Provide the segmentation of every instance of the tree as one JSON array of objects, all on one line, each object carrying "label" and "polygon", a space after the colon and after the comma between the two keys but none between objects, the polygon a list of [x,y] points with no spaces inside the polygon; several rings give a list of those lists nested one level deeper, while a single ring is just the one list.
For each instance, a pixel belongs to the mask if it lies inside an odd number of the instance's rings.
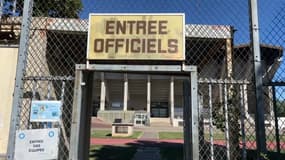
[{"label": "tree", "polygon": [[277,112],[277,116],[280,117],[285,117],[285,100],[277,100],[276,102]]},{"label": "tree", "polygon": [[[233,86],[232,86],[227,90],[229,91],[227,96],[228,96],[227,102],[228,112],[228,122],[229,126],[228,131],[229,132],[230,158],[232,160],[237,160],[241,159],[239,143],[240,135],[239,131],[240,131],[239,119],[241,114],[240,107],[240,105],[238,89]],[[226,113],[224,109],[225,103],[226,102],[224,102],[220,103],[214,104],[213,115],[213,122],[216,127],[224,132],[226,132],[226,128],[225,123],[226,120],[225,115]]]},{"label": "tree", "polygon": [[[34,0],[33,9],[33,16],[49,17],[66,18],[79,18],[79,14],[81,11],[83,7],[81,0]],[[24,0],[4,0],[4,3],[3,16],[10,16],[14,14],[21,16],[22,14],[24,4]]]}]

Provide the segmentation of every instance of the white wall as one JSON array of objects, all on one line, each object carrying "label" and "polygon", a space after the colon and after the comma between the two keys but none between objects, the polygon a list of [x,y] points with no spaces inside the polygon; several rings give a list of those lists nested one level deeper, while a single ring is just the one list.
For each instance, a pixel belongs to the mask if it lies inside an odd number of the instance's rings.
[{"label": "white wall", "polygon": [[12,105],[12,101],[14,88],[15,78],[16,68],[17,62],[18,48],[0,48],[0,83],[0,114],[0,154],[6,154],[8,139],[9,130],[10,124],[10,118]]}]

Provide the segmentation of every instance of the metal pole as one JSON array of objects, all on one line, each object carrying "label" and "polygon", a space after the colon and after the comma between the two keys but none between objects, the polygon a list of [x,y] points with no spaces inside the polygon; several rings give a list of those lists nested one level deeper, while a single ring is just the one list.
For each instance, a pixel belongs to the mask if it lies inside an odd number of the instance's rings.
[{"label": "metal pole", "polygon": [[171,115],[170,113],[171,120],[171,124],[173,125],[174,115],[174,91],[175,93],[174,89],[175,85],[174,87],[174,78],[175,77],[171,76],[170,81],[170,111]]},{"label": "metal pole", "polygon": [[147,75],[147,112],[150,119],[151,105],[151,76],[149,75]]},{"label": "metal pole", "polygon": [[36,95],[38,86],[38,81],[36,80],[32,80],[32,96],[31,101],[36,100],[40,100],[38,99],[37,99]]},{"label": "metal pole", "polygon": [[32,90],[32,100],[36,100],[36,95],[37,81],[35,80],[32,81],[32,87],[33,85]]},{"label": "metal pole", "polygon": [[14,0],[13,5],[13,16],[16,16],[16,10],[17,4],[17,0]]},{"label": "metal pole", "polygon": [[51,96],[51,81],[48,81],[47,94],[47,100],[50,100]]},{"label": "metal pole", "polygon": [[124,93],[123,97],[124,95],[123,99],[124,103],[123,101],[123,111],[127,111],[128,107],[128,101],[129,97],[128,99],[129,94],[128,85],[128,76],[126,72],[124,75],[124,92],[122,93]]},{"label": "metal pole", "polygon": [[256,107],[255,122],[257,150],[257,155],[258,159],[264,159],[264,155],[267,155],[266,142],[264,118],[264,106],[263,91],[263,87],[262,74],[263,76],[260,49],[259,35],[258,14],[258,7],[257,0],[249,0],[250,14],[250,19],[251,45],[254,57],[254,71],[255,95]]},{"label": "metal pole", "polygon": [[225,132],[226,144],[226,148],[227,160],[230,160],[230,153],[229,138],[229,125],[228,110],[228,100],[227,93],[228,95],[227,88],[227,84],[224,84],[224,107],[225,113],[224,111],[225,115]]},{"label": "metal pole", "polygon": [[18,128],[20,118],[19,114],[21,109],[21,102],[23,95],[23,79],[25,71],[27,55],[28,55],[29,34],[29,30],[31,22],[31,18],[33,5],[33,0],[25,0],[24,2],[23,17],[21,29],[20,44],[19,49],[17,66],[16,71],[15,85],[14,92],[13,100],[12,104],[12,108],[10,124],[9,139],[7,153],[7,159],[10,160],[14,159],[15,139],[16,131]]},{"label": "metal pole", "polygon": [[[62,81],[61,92],[61,97],[60,95],[61,101],[63,104],[64,102],[65,88],[66,82],[64,81]],[[61,106],[61,110],[63,109]],[[62,112],[63,111],[61,111],[61,112]]]},{"label": "metal pole", "polygon": [[194,72],[193,70],[190,74],[191,74],[190,79],[191,77],[191,107],[190,111],[191,115],[191,129],[192,129],[190,133],[191,134],[192,156],[192,160],[199,160],[199,114],[198,95],[198,82],[197,73],[197,69],[196,67]]},{"label": "metal pole", "polygon": [[61,92],[61,97],[60,95],[61,101],[60,99],[61,103],[61,109],[60,107],[61,112],[60,127],[62,131],[62,133],[64,140],[64,144],[69,151],[70,144],[69,146],[69,143],[67,133],[65,129],[65,127],[63,121],[63,112],[64,112],[63,108],[64,102],[65,88],[66,82],[64,81],[62,81]]},{"label": "metal pole", "polygon": [[3,0],[0,0],[0,22],[1,22],[3,11]]},{"label": "metal pole", "polygon": [[190,84],[189,80],[184,80],[183,83],[183,95],[184,105],[183,110],[184,128],[184,160],[190,160],[191,151],[190,134],[190,109],[191,111],[190,102],[190,93],[189,95],[190,88]]},{"label": "metal pole", "polygon": [[80,122],[82,111],[82,95],[86,84],[83,79],[83,74],[81,70],[76,70],[75,77],[74,91],[74,95],[72,113],[71,136],[70,134],[70,143],[69,160],[77,160],[79,156],[79,148],[83,146],[80,146],[80,130],[81,120]]},{"label": "metal pole", "polygon": [[273,98],[273,108],[274,112],[275,128],[276,139],[277,151],[278,155],[277,156],[277,160],[280,160],[280,150],[281,152],[280,145],[280,139],[279,130],[278,119],[277,106],[276,101],[277,103],[276,95],[276,91],[275,86],[272,86]]},{"label": "metal pole", "polygon": [[79,155],[80,153],[79,159],[85,160],[89,159],[90,140],[90,136],[91,120],[92,112],[91,114],[92,101],[93,95],[92,97],[94,77],[94,72],[88,71],[89,72],[84,72],[84,78],[86,82],[86,88],[85,88],[83,96],[85,95],[85,97],[82,97],[83,103],[82,113],[83,113],[81,121],[82,121],[82,125],[80,126],[81,134],[80,132],[81,141],[80,143],[82,147],[79,150]]},{"label": "metal pole", "polygon": [[[48,81],[47,92],[47,100],[50,100],[51,96],[51,81]],[[50,122],[44,122],[43,124],[44,128],[51,128],[52,127],[52,123]]]},{"label": "metal pole", "polygon": [[240,87],[240,109],[241,113],[240,115],[241,123],[241,127],[242,143],[242,159],[245,160],[246,160],[246,143],[245,128],[245,122],[244,124],[245,117],[245,113],[244,104],[247,102],[244,102],[244,89],[245,89],[243,84],[241,84]]},{"label": "metal pole", "polygon": [[92,98],[93,72],[88,71],[76,70],[76,75],[74,97],[73,107],[72,120],[71,132],[70,145],[69,160],[84,160],[89,158],[90,133],[91,114]]},{"label": "metal pole", "polygon": [[101,84],[100,99],[100,111],[104,111],[105,109],[106,95],[106,87],[105,78],[104,74],[105,75],[103,71],[101,74]]},{"label": "metal pole", "polygon": [[210,114],[209,112],[210,116],[210,146],[211,156],[211,160],[214,160],[214,145],[213,130],[213,116],[212,112],[213,110],[212,106],[213,108],[212,103],[212,85],[210,84],[208,85],[209,89],[209,108],[210,112],[209,110]]},{"label": "metal pole", "polygon": [[[33,80],[32,83],[32,94],[31,103],[33,100],[37,100],[36,96],[36,92],[38,85],[37,87],[38,81],[37,80]],[[30,121],[30,112],[28,112],[29,114],[28,121],[29,129],[32,129],[33,127],[33,125]]]}]

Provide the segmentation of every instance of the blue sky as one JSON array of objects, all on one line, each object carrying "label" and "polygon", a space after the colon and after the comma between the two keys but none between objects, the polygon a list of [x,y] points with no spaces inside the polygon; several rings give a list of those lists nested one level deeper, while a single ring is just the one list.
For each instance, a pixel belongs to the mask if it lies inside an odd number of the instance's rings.
[{"label": "blue sky", "polygon": [[[185,13],[186,23],[191,24],[201,24],[224,25],[231,25],[237,30],[234,35],[234,41],[235,45],[249,43],[249,29],[248,0],[83,0],[84,9],[81,14],[81,18],[88,18],[88,13],[178,13]],[[259,6],[260,39],[262,43],[272,44],[274,45],[285,46],[285,31],[281,29],[285,27],[285,20],[279,20],[282,12],[285,18],[285,0],[258,0]],[[284,62],[275,77],[276,80],[281,79],[285,80],[285,73],[283,73],[285,69]]]},{"label": "blue sky", "polygon": [[[197,24],[207,24],[230,25],[234,26],[234,28],[238,30],[235,34],[235,43],[248,43],[249,39],[248,24],[249,20],[248,13],[248,0],[83,0],[84,8],[81,14],[81,18],[88,18],[88,13],[178,13],[185,13],[186,17],[186,23]],[[272,20],[276,14],[279,8],[285,3],[284,0],[259,0],[260,18],[260,25],[265,27],[269,27]]]},{"label": "blue sky", "polygon": [[233,0],[229,3],[230,0],[83,0],[85,6],[84,10],[81,15],[82,18],[88,18],[88,13],[92,12],[95,13],[178,13],[185,13],[185,18],[186,23],[191,24],[208,24],[231,25],[237,29],[236,36],[240,38],[236,39],[238,43],[248,43],[248,33],[245,37],[243,34],[248,31],[248,4],[246,0]]}]

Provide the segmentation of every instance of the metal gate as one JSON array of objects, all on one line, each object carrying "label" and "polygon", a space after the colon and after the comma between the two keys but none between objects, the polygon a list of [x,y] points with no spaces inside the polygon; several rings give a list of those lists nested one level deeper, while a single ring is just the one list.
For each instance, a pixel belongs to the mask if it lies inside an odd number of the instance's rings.
[{"label": "metal gate", "polygon": [[177,74],[181,76],[181,74],[187,77],[183,83],[183,106],[184,110],[183,114],[184,120],[184,160],[193,159],[199,159],[199,154],[198,115],[198,107],[197,92],[198,88],[197,83],[197,72],[196,67],[192,66],[180,65],[129,65],[96,64],[88,65],[77,65],[75,83],[75,87],[73,109],[71,135],[69,159],[73,160],[82,159],[89,159],[90,129],[90,119],[91,117],[90,112],[92,101],[92,88],[94,72],[106,71],[107,72],[140,73],[165,74]]},{"label": "metal gate", "polygon": [[[51,98],[60,99],[62,82],[65,82],[63,114],[63,125],[66,131],[66,138],[61,135],[60,159],[67,160],[69,153],[67,144],[70,140],[72,107],[75,71],[75,64],[84,64],[86,60],[86,48],[88,21],[88,14],[93,12],[108,13],[165,12],[173,12],[186,13],[186,43],[185,64],[197,66],[199,83],[200,125],[200,144],[199,149],[200,159],[235,159],[244,158],[277,159],[276,154],[281,160],[284,155],[284,125],[283,114],[285,93],[284,88],[285,75],[284,62],[284,22],[285,5],[283,1],[254,0],[236,1],[223,0],[219,1],[184,0],[180,1],[159,1],[155,0],[127,1],[111,0],[107,2],[98,0],[91,0],[55,1],[47,1],[27,0],[23,1],[11,0],[0,0],[0,42],[1,46],[19,45],[19,52],[15,82],[15,86],[9,138],[10,139],[7,154],[8,159],[13,159],[16,130],[30,128],[29,118],[30,102],[33,97],[46,99],[49,91]],[[240,139],[240,149],[237,148],[237,141],[231,142],[231,131],[239,129]],[[36,93],[40,88],[41,94]]]}]

